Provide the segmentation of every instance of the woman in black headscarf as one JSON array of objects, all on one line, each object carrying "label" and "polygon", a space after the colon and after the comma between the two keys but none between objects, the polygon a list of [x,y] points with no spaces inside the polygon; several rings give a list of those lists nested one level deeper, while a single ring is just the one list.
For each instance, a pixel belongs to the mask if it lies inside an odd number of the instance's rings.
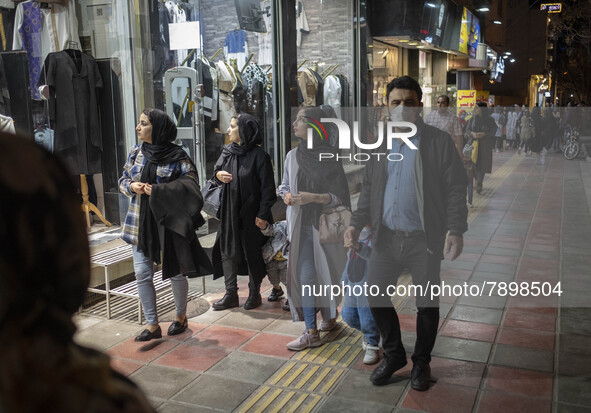
[{"label": "woman in black headscarf", "polygon": [[158,321],[155,290],[153,282],[153,262],[160,264],[162,252],[163,278],[170,278],[176,307],[176,318],[167,331],[169,336],[182,333],[189,326],[186,314],[188,291],[188,277],[202,276],[211,273],[211,265],[195,234],[195,230],[205,222],[199,213],[203,202],[199,188],[196,168],[184,150],[172,142],[176,139],[177,128],[165,112],[155,109],[145,109],[135,132],[142,143],[132,147],[119,182],[120,191],[130,198],[130,204],[122,231],[122,239],[133,246],[134,268],[138,286],[138,291],[148,326],[135,341],[148,341],[154,338],[161,338],[162,334]]},{"label": "woman in black headscarf", "polygon": [[214,268],[214,279],[224,276],[226,292],[223,298],[213,304],[213,310],[222,310],[239,306],[237,276],[241,274],[249,274],[249,295],[244,305],[246,311],[261,306],[260,285],[266,274],[266,268],[261,249],[268,237],[263,236],[260,230],[273,223],[271,208],[276,200],[274,175],[270,157],[260,146],[262,139],[262,132],[256,119],[249,114],[241,113],[233,117],[227,132],[230,143],[224,146],[223,151],[214,168],[214,177],[222,186],[221,204],[218,213],[221,225],[211,254]]},{"label": "woman in black headscarf", "polygon": [[478,102],[474,108],[474,114],[467,122],[464,135],[469,142],[478,142],[478,148],[476,164],[477,172],[477,193],[480,194],[483,188],[483,180],[486,173],[492,173],[492,155],[495,144],[495,134],[497,127],[494,120],[489,114],[486,102]]},{"label": "woman in black headscarf", "polygon": [[112,369],[108,355],[76,344],[72,338],[77,328],[71,318],[84,302],[84,295],[90,279],[90,267],[88,237],[80,206],[80,198],[76,195],[69,173],[56,158],[26,137],[17,137],[0,132],[0,217],[0,320],[0,411],[7,413],[59,412],[63,413],[86,412],[155,412],[147,399],[133,383]]},{"label": "woman in black headscarf", "polygon": [[[303,291],[304,287],[311,288],[316,285],[322,287],[338,283],[346,262],[346,256],[343,243],[321,244],[319,240],[319,219],[323,209],[327,206],[345,205],[350,208],[350,200],[348,186],[342,165],[336,156],[340,153],[331,144],[330,128],[320,129],[317,123],[321,118],[330,117],[325,111],[316,107],[307,107],[300,110],[293,125],[295,135],[300,141],[299,145],[288,153],[285,160],[283,181],[278,191],[287,207],[288,234],[290,238],[290,251],[287,274],[288,298],[294,321],[304,321],[306,329],[301,336],[286,345],[291,350],[298,351],[310,347],[316,347],[323,344],[318,331],[329,331],[336,327],[337,308],[335,300],[322,293],[319,298]],[[316,319],[317,308],[320,310],[323,320],[318,329]],[[312,148],[308,148],[309,139],[308,130],[312,130]]]}]

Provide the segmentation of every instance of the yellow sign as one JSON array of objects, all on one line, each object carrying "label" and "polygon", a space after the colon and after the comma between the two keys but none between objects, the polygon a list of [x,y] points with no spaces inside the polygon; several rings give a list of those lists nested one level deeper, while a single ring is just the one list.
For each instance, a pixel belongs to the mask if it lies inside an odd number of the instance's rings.
[{"label": "yellow sign", "polygon": [[549,13],[561,13],[562,9],[562,3],[543,3],[539,6],[541,11],[546,11]]},{"label": "yellow sign", "polygon": [[467,10],[464,6],[463,10],[461,23],[461,27],[459,45],[459,51],[465,54],[468,54],[468,38],[469,24]]},{"label": "yellow sign", "polygon": [[457,93],[457,109],[456,107],[458,117],[463,121],[466,121],[472,117],[475,104],[476,104],[476,98],[477,90],[458,90]]},{"label": "yellow sign", "polygon": [[489,92],[490,91],[477,91],[476,94],[476,102],[484,102],[488,104]]}]

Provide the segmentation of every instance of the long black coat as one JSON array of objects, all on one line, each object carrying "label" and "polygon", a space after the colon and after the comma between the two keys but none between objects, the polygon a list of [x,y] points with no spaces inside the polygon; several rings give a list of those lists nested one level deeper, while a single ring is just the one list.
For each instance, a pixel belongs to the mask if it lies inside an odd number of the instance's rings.
[{"label": "long black coat", "polygon": [[[261,250],[267,239],[255,224],[255,218],[259,218],[267,221],[271,224],[273,220],[271,209],[276,200],[276,194],[274,176],[270,157],[261,147],[256,147],[238,159],[238,177],[232,177],[239,180],[241,204],[234,207],[240,208],[239,217],[245,243],[246,260],[248,261],[248,268],[245,262],[240,263],[239,275],[247,275],[249,270],[255,282],[260,282],[266,275],[266,269]],[[214,272],[213,278],[216,279],[223,276],[222,259],[220,244],[220,230],[217,236],[212,252],[212,257]],[[214,167],[214,175],[221,170],[223,159],[222,155]],[[223,215],[219,217],[222,222],[228,218]],[[223,204],[220,208],[220,212],[224,211]],[[222,196],[222,203],[227,201]]]}]

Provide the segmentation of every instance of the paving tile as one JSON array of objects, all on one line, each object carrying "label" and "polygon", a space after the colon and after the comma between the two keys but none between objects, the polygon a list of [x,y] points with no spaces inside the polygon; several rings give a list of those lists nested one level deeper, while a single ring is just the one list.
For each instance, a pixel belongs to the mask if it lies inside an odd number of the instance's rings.
[{"label": "paving tile", "polygon": [[442,261],[441,265],[441,269],[448,269],[469,270],[474,270],[475,266],[476,266],[476,262],[470,261],[460,261],[461,257],[456,260],[452,262],[448,261],[449,260]]},{"label": "paving tile", "polygon": [[422,392],[409,390],[405,397],[401,406],[408,409],[427,411],[433,413],[468,413],[472,411],[476,398],[478,389],[452,385],[444,383],[436,383],[428,391]]},{"label": "paving tile", "polygon": [[520,248],[506,248],[490,246],[485,250],[485,254],[489,255],[502,256],[507,256],[520,257],[522,252]]},{"label": "paving tile", "polygon": [[179,393],[172,397],[173,400],[190,404],[228,411],[234,410],[258,388],[257,384],[245,382],[226,377],[221,377],[207,374],[203,374],[196,379],[189,385]]},{"label": "paving tile", "polygon": [[112,368],[125,376],[128,376],[145,365],[142,363],[126,360],[111,358],[110,360],[110,364]]},{"label": "paving tile", "polygon": [[[182,333],[177,335],[171,336],[166,335],[167,340],[183,341],[187,340],[193,336],[196,333],[200,331],[208,326],[208,324],[197,323],[189,321],[187,329]],[[167,332],[169,327],[172,323],[161,323],[161,327],[164,335]]]},{"label": "paving tile", "polygon": [[208,373],[226,377],[231,377],[234,379],[254,383],[262,384],[275,373],[277,369],[283,365],[286,361],[277,358],[264,356],[252,353],[239,351],[234,351],[209,370]]},{"label": "paving tile", "polygon": [[552,399],[553,382],[553,378],[551,374],[527,370],[496,366],[489,366],[487,371],[486,378],[484,385],[484,390],[499,391],[520,396],[537,397],[547,399]]},{"label": "paving tile", "polygon": [[502,310],[484,308],[460,305],[456,305],[451,313],[450,318],[458,320],[498,325],[500,323],[503,312]]},{"label": "paving tile", "polygon": [[408,383],[408,379],[397,375],[393,377],[388,385],[382,386],[375,386],[369,381],[370,372],[355,370],[350,370],[331,394],[331,396],[364,402],[373,402],[393,406],[397,404],[405,389]]},{"label": "paving tile", "polygon": [[324,413],[340,413],[348,411],[352,411],[362,413],[388,413],[392,412],[392,406],[377,403],[365,402],[333,396],[328,398],[327,398],[323,404],[319,405],[318,410]]},{"label": "paving tile", "polygon": [[591,413],[591,407],[587,407],[562,403],[555,403],[555,412],[558,413]]},{"label": "paving tile", "polygon": [[192,371],[151,364],[133,373],[130,377],[145,393],[153,397],[168,399],[200,375],[199,373]]},{"label": "paving tile", "polygon": [[457,258],[463,261],[477,261],[481,258],[481,254],[476,253],[462,252],[462,254]]},{"label": "paving tile", "polygon": [[261,332],[241,347],[240,350],[243,351],[261,354],[286,358],[292,357],[295,353],[286,348],[287,343],[293,340],[293,337],[288,336]]},{"label": "paving tile", "polygon": [[552,410],[552,405],[551,401],[532,398],[513,396],[507,394],[485,391],[481,392],[479,404],[476,413],[496,413],[500,412],[507,413],[550,413]]},{"label": "paving tile", "polygon": [[214,311],[211,309],[206,312],[196,317],[189,319],[192,321],[202,324],[206,324],[206,325],[214,323],[220,319],[229,315],[233,310]]},{"label": "paving tile", "polygon": [[162,404],[162,405],[158,407],[158,413],[178,413],[215,412],[216,410],[212,408],[207,408],[202,406],[188,405],[177,403],[171,402],[167,402]]},{"label": "paving tile", "polygon": [[[580,334],[588,336],[591,336],[591,320],[586,319],[582,319],[570,317],[560,316],[560,329],[561,333],[569,333]],[[562,314],[564,314],[564,309],[562,309]]]},{"label": "paving tile", "polygon": [[510,327],[525,328],[542,331],[550,332],[554,332],[556,327],[556,318],[552,316],[548,316],[544,315],[527,313],[516,311],[512,307],[506,311],[505,317],[501,324],[505,327]]},{"label": "paving tile", "polygon": [[[455,359],[438,357],[433,357],[430,364],[432,377],[436,379],[438,383],[444,383],[454,385],[478,388],[481,383],[486,365],[482,363],[469,362]],[[395,374],[411,378],[412,365],[412,361],[409,356],[407,365]]]},{"label": "paving tile", "polygon": [[486,324],[454,320],[448,320],[439,334],[445,336],[468,339],[473,340],[490,342],[494,341],[497,330],[497,326]]},{"label": "paving tile", "polygon": [[110,349],[107,353],[113,357],[134,360],[145,363],[150,362],[161,356],[179,344],[179,342],[162,339],[152,340],[148,342],[135,342],[133,337],[120,344]]},{"label": "paving tile", "polygon": [[269,314],[262,312],[243,311],[238,310],[231,313],[215,322],[216,325],[223,325],[227,326],[260,331],[266,327],[278,318],[279,314]]},{"label": "paving tile", "polygon": [[472,271],[470,270],[448,269],[442,269],[440,273],[440,277],[443,279],[454,279],[466,281],[472,276]]},{"label": "paving tile", "polygon": [[565,377],[559,376],[557,379],[557,401],[585,406],[591,408],[591,383],[587,377],[584,378],[580,377],[572,378],[574,377]]},{"label": "paving tile", "polygon": [[230,349],[235,349],[242,345],[256,334],[254,331],[216,325],[212,325],[193,336],[192,342],[205,346],[215,346]]},{"label": "paving tile", "polygon": [[508,274],[506,275],[515,274],[517,266],[514,264],[492,263],[487,263],[480,261],[475,269],[478,271],[482,271],[491,273]]},{"label": "paving tile", "polygon": [[[284,311],[282,307],[285,302],[285,299],[278,301],[274,302],[270,302],[267,300],[268,294],[264,294],[262,298],[262,305],[252,310],[250,310],[247,312],[258,311],[263,312],[267,314],[275,314],[278,316],[284,315]],[[269,295],[271,291],[269,288]]]},{"label": "paving tile", "polygon": [[483,254],[479,262],[482,263],[489,263],[506,264],[517,265],[519,262],[519,256],[505,255],[497,255]]},{"label": "paving tile", "polygon": [[488,360],[492,345],[489,343],[463,339],[439,336],[436,340],[432,354],[435,356],[484,363]]},{"label": "paving tile", "polygon": [[500,331],[497,340],[498,343],[539,349],[544,350],[554,350],[555,342],[555,334],[552,332],[548,332],[529,329],[507,327],[503,327]]},{"label": "paving tile", "polygon": [[574,320],[584,320],[591,321],[591,308],[587,307],[569,307],[561,309],[561,318],[571,318]]},{"label": "paving tile", "polygon": [[286,319],[282,318],[274,321],[264,328],[262,331],[270,333],[274,333],[291,336],[292,338],[300,336],[305,329],[305,326],[303,322],[293,322],[290,315],[290,319]]},{"label": "paving tile", "polygon": [[397,314],[399,319],[400,327],[401,331],[414,332],[416,331],[416,313],[415,315],[407,314]]},{"label": "paving tile", "polygon": [[492,364],[514,367],[546,372],[553,372],[554,364],[554,354],[552,351],[540,350],[502,344],[497,344],[494,353]]},{"label": "paving tile", "polygon": [[577,334],[567,334],[561,333],[559,338],[560,342],[559,347],[561,352],[566,352],[580,354],[584,355],[591,356],[591,337],[583,335]]},{"label": "paving tile", "polygon": [[488,296],[488,290],[487,293],[480,297],[464,296],[460,297],[457,301],[457,304],[468,306],[496,309],[498,310],[504,308],[507,301],[507,297]]},{"label": "paving tile", "polygon": [[154,362],[154,364],[192,370],[202,372],[207,370],[228,355],[228,351],[224,349],[215,347],[206,347],[193,344],[191,339],[171,351]]}]

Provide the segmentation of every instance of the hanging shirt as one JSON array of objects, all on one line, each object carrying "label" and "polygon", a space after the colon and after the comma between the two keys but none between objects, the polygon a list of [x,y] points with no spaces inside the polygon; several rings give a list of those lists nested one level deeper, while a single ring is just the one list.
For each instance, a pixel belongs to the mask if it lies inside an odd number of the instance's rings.
[{"label": "hanging shirt", "polygon": [[248,59],[248,54],[247,35],[245,30],[233,30],[228,33],[225,39],[224,52],[227,64],[230,64],[230,59],[237,59],[238,70],[242,70]]},{"label": "hanging shirt", "polygon": [[59,4],[51,3],[49,9],[40,8],[39,1],[26,1],[18,4],[16,11],[13,41],[13,50],[26,50],[29,58],[29,71],[31,91],[31,97],[37,100],[42,99],[36,87],[40,74],[41,68],[48,53],[60,51],[66,48],[76,49],[80,50],[80,41],[78,35],[78,25],[75,13],[73,2],[68,2],[68,6],[64,7]]},{"label": "hanging shirt", "polygon": [[[259,50],[258,53],[258,57],[257,61],[258,65],[272,65],[273,60],[272,37],[272,26],[271,17],[264,13],[262,17],[264,21],[267,32],[265,33],[257,33]],[[262,10],[265,10],[266,5],[270,5],[269,1],[261,2]]]},{"label": "hanging shirt", "polygon": [[13,9],[14,7],[15,9],[15,4],[13,0],[0,0],[0,7]]},{"label": "hanging shirt", "polygon": [[296,43],[297,47],[301,47],[301,33],[309,33],[309,28],[303,3],[302,1],[297,1],[296,4]]},{"label": "hanging shirt", "polygon": [[215,63],[218,81],[219,91],[219,126],[220,130],[224,131],[229,127],[231,119],[234,114],[234,101],[232,91],[236,83],[236,80],[231,69],[227,65],[224,61],[219,61]]},{"label": "hanging shirt", "polygon": [[341,113],[340,109],[341,105],[341,86],[339,80],[335,76],[331,75],[324,79],[324,104],[331,106],[335,111],[338,118],[341,118]]},{"label": "hanging shirt", "polygon": [[[185,11],[177,4],[170,0],[165,2],[165,4],[168,11],[170,15],[170,23],[180,23],[187,22],[187,17]],[[176,50],[177,54],[177,65],[180,66],[188,55],[188,50]]]}]

